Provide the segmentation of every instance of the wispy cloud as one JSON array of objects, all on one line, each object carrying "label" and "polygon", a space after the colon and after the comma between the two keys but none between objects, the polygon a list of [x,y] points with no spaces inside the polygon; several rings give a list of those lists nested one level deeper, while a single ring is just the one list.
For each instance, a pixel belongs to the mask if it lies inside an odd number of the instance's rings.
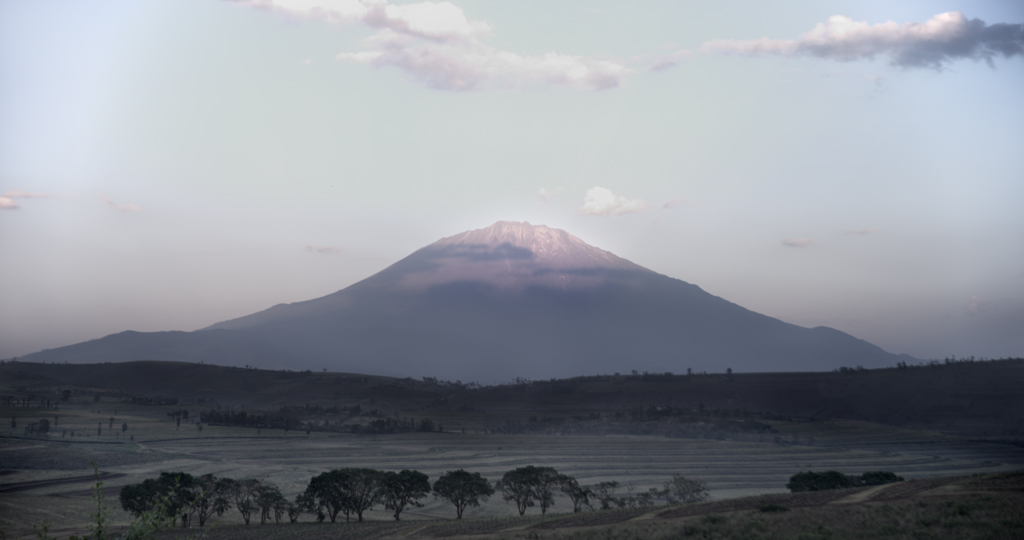
[{"label": "wispy cloud", "polygon": [[20,205],[16,203],[14,199],[19,198],[49,198],[53,196],[48,193],[32,193],[19,190],[13,190],[0,195],[0,210],[12,210],[21,209]]},{"label": "wispy cloud", "polygon": [[671,53],[665,54],[657,58],[650,69],[654,71],[660,71],[675,66],[685,60],[692,58],[694,54],[691,50],[682,49]]},{"label": "wispy cloud", "polygon": [[969,299],[967,305],[967,313],[969,316],[973,316],[983,311],[987,308],[989,303],[983,300],[976,296],[972,295]]},{"label": "wispy cloud", "polygon": [[9,198],[50,198],[53,196],[50,194],[45,192],[43,193],[32,193],[19,190],[15,190],[13,191],[9,191],[3,194],[2,197]]},{"label": "wispy cloud", "polygon": [[676,206],[680,204],[686,204],[690,203],[690,199],[685,197],[676,197],[662,204],[662,209],[667,209]]},{"label": "wispy cloud", "polygon": [[307,245],[304,250],[308,252],[313,252],[323,254],[333,254],[340,253],[342,249],[338,246],[333,245],[325,246],[321,246]]},{"label": "wispy cloud", "polygon": [[812,243],[812,240],[807,238],[791,238],[783,240],[782,245],[789,247],[801,248],[806,246]]},{"label": "wispy cloud", "polygon": [[565,192],[565,188],[560,186],[553,189],[541,188],[538,190],[535,196],[538,201],[544,203],[548,202],[550,198],[556,196]]},{"label": "wispy cloud", "polygon": [[829,18],[795,40],[762,38],[750,40],[719,39],[706,42],[699,49],[706,53],[732,53],[748,56],[774,55],[785,56],[810,56],[839,61],[852,61],[887,56],[893,65],[906,68],[940,68],[945,64],[958,59],[986,60],[991,66],[993,58],[1000,56],[1007,58],[1024,55],[1024,24],[995,23],[990,25],[979,19],[968,19],[960,12],[948,12],[936,15],[923,23],[897,23],[891,21],[874,25],[838,15]]},{"label": "wispy cloud", "polygon": [[610,190],[599,186],[595,186],[587,191],[584,197],[584,203],[578,212],[588,215],[618,215],[642,211],[651,206],[642,199],[631,199],[614,193]]},{"label": "wispy cloud", "polygon": [[871,227],[867,228],[853,230],[847,230],[842,233],[848,235],[866,235],[878,232],[876,228]]},{"label": "wispy cloud", "polygon": [[378,31],[365,40],[366,51],[338,53],[336,60],[380,67],[390,66],[405,71],[430,88],[461,91],[489,88],[522,88],[544,86],[556,86],[592,90],[615,88],[629,71],[623,64],[613,61],[553,52],[537,55],[522,55],[486,45],[481,39],[493,33],[491,25],[485,21],[469,20],[461,8],[451,2],[424,2],[396,5],[383,0],[242,0],[235,3],[286,13],[290,15],[317,18],[333,23],[362,23]]},{"label": "wispy cloud", "polygon": [[100,195],[100,197],[104,202],[120,211],[133,212],[139,211],[141,209],[137,204],[133,203],[124,204],[115,202],[106,195]]}]

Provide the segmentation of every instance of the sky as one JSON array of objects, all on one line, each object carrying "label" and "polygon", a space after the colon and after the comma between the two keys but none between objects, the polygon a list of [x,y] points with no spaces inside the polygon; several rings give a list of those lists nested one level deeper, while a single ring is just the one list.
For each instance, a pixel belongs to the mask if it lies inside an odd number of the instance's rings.
[{"label": "sky", "polygon": [[562,228],[589,243],[755,311],[803,326],[829,326],[917,359],[1024,357],[1024,3],[976,0],[964,4],[941,1],[574,1],[196,0],[0,0],[0,359],[125,331],[193,330],[283,303],[317,298],[356,283],[439,238],[509,219]]}]

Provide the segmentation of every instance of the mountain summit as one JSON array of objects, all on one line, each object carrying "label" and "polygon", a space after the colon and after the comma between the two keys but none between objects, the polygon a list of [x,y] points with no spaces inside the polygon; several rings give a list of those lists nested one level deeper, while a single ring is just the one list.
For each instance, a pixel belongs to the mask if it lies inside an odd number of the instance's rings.
[{"label": "mountain summit", "polygon": [[31,355],[25,359],[52,361],[120,361],[144,359],[175,360],[294,369],[319,369],[404,376],[426,376],[492,382],[519,377],[544,378],[631,371],[684,372],[689,368],[700,371],[817,371],[855,365],[871,366],[890,365],[900,359],[867,342],[828,327],[802,328],[746,309],[708,293],[694,285],[656,273],[589,244],[562,230],[520,222],[498,222],[492,226],[447,237],[420,249],[373,276],[325,297],[271,308],[193,332],[125,333]]}]

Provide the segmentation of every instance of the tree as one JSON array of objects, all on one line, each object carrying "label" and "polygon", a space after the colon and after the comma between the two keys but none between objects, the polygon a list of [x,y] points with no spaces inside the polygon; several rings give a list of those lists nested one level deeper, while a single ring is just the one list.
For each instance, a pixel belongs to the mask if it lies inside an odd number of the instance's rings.
[{"label": "tree", "polygon": [[256,505],[261,510],[260,519],[260,524],[265,524],[271,517],[273,511],[275,515],[275,521],[280,522],[280,513],[276,508],[283,508],[281,503],[287,503],[279,488],[270,484],[261,484],[257,490],[254,497]]},{"label": "tree", "polygon": [[305,496],[310,512],[315,508],[318,514],[326,515],[332,523],[336,521],[337,514],[348,507],[348,493],[343,489],[344,475],[338,470],[333,470],[316,476],[311,479],[305,491]]},{"label": "tree", "polygon": [[567,495],[573,504],[574,509],[574,513],[579,513],[583,505],[590,506],[589,497],[595,493],[589,488],[584,486],[580,486],[576,479],[570,476],[560,474],[558,478],[561,491]]},{"label": "tree", "polygon": [[363,512],[370,509],[381,500],[383,473],[377,470],[364,468],[341,469],[347,473],[347,482],[345,487],[349,494],[350,511],[355,513],[359,522],[363,522]]},{"label": "tree", "polygon": [[223,515],[231,506],[229,498],[231,494],[231,479],[219,479],[211,474],[205,474],[195,479],[191,487],[192,495],[192,502],[190,510],[198,516],[200,528],[205,526],[206,521],[213,515]]},{"label": "tree", "polygon": [[291,523],[296,523],[302,512],[307,508],[302,499],[304,494],[301,493],[296,496],[296,500],[288,504],[286,509],[290,524]]},{"label": "tree", "polygon": [[792,475],[786,486],[792,493],[800,492],[826,490],[846,488],[854,486],[854,481],[846,475],[834,470],[832,471],[799,473]]},{"label": "tree", "polygon": [[178,517],[182,515],[183,509],[191,511],[196,491],[196,479],[189,474],[181,472],[162,472],[158,478],[146,480],[140,484],[124,486],[119,494],[119,498],[123,509],[131,513],[137,518],[159,506],[166,514],[172,523],[176,523]]},{"label": "tree", "polygon": [[128,427],[127,423],[123,423],[121,427],[122,428],[122,432],[125,432],[128,428]]},{"label": "tree", "polygon": [[615,492],[619,485],[619,483],[615,481],[600,482],[594,489],[594,493],[600,503],[602,510],[606,510],[611,509],[613,504],[620,507],[623,506],[623,501],[615,496]]},{"label": "tree", "polygon": [[529,466],[508,471],[503,475],[502,479],[495,484],[495,488],[502,492],[502,498],[507,502],[514,501],[521,516],[525,513],[526,509],[534,505],[534,477],[533,470],[537,467]]},{"label": "tree", "polygon": [[554,505],[554,490],[559,484],[559,474],[553,467],[535,467],[534,496],[540,506],[542,514],[545,514],[548,508]]},{"label": "tree", "polygon": [[62,401],[67,402],[70,398],[72,394],[72,391],[66,389],[61,392],[61,397]]},{"label": "tree", "polygon": [[422,507],[424,505],[419,501],[430,493],[431,489],[428,475],[417,471],[403,470],[399,472],[385,472],[383,478],[381,495],[386,508],[394,511],[394,517],[396,521],[400,521],[400,514],[406,506]]},{"label": "tree", "polygon": [[235,507],[241,514],[246,525],[248,525],[252,514],[258,507],[256,500],[257,495],[262,484],[258,479],[244,479],[239,481],[232,480],[228,480],[226,489],[229,497],[234,503]]},{"label": "tree", "polygon": [[687,478],[680,474],[674,474],[669,481],[664,482],[664,494],[670,504],[684,504],[704,501],[708,499],[710,495],[708,487],[705,481],[698,479]]},{"label": "tree", "polygon": [[448,471],[439,478],[434,484],[433,489],[435,496],[449,501],[456,507],[457,518],[461,519],[464,509],[468,506],[478,507],[481,501],[485,501],[495,492],[490,483],[478,473],[471,473],[460,469],[453,471]]}]

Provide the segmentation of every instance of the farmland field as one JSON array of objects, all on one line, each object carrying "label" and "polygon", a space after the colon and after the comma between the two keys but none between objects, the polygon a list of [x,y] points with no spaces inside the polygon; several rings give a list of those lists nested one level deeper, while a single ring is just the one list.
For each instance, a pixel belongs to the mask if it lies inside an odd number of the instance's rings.
[{"label": "farmland field", "polygon": [[[675,473],[707,481],[715,507],[671,510],[671,522],[698,513],[752,511],[726,500],[787,492],[784,485],[793,473],[810,470],[838,470],[851,475],[876,470],[892,471],[912,481],[1024,470],[1024,450],[1006,433],[978,439],[943,430],[940,426],[896,425],[859,419],[790,417],[777,415],[693,410],[681,418],[630,419],[624,407],[608,410],[558,402],[526,409],[519,401],[455,407],[436,405],[457,399],[459,389],[423,387],[415,400],[394,391],[394,384],[359,385],[361,413],[343,412],[354,402],[328,397],[322,403],[338,403],[341,412],[316,413],[297,428],[216,425],[197,421],[197,410],[243,406],[224,398],[215,404],[194,398],[168,403],[92,386],[77,386],[29,373],[0,370],[0,383],[13,398],[0,406],[0,418],[14,420],[0,425],[0,529],[9,537],[36,537],[31,527],[49,521],[58,538],[82,531],[93,503],[93,463],[101,473],[110,522],[116,530],[131,520],[116,501],[120,488],[171,470],[236,478],[254,477],[277,485],[289,500],[303,490],[311,477],[333,468],[362,467],[386,470],[416,469],[435,479],[443,472],[460,468],[480,473],[494,483],[505,471],[528,465],[550,466],[577,479],[581,485],[618,481],[620,496],[659,487]],[[513,529],[544,535],[583,525],[594,527],[643,521],[648,509],[629,509],[564,516],[541,516],[535,507],[523,518],[497,494],[478,508],[468,507],[465,520],[456,523],[452,505],[429,497],[422,508],[408,508],[399,524],[379,505],[365,515],[369,523],[346,526],[344,538],[374,538],[392,534],[431,537],[477,534],[511,534]],[[345,429],[387,417],[431,418],[445,425],[444,430],[379,433]],[[870,498],[873,504],[904,501],[941,487],[946,480],[902,483]],[[323,530],[305,514],[297,525],[261,525],[261,535],[270,538],[319,538]],[[235,510],[210,520],[218,538],[247,537],[245,532],[228,533],[243,521]],[[827,504],[834,493],[784,496],[794,510]],[[47,419],[51,426],[45,435],[27,434],[25,426]],[[571,512],[573,506],[563,497],[556,497],[553,513]],[[513,424],[529,427],[514,434],[487,427]],[[52,400],[44,406],[32,406],[29,397]],[[67,401],[56,399],[66,388],[74,391]],[[183,408],[192,412],[181,422]]]}]

